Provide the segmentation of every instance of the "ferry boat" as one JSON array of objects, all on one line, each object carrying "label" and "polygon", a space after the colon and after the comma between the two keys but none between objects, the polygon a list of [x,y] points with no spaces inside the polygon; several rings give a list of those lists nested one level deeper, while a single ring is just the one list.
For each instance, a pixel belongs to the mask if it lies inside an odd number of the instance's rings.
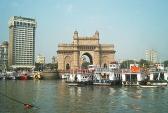
[{"label": "ferry boat", "polygon": [[93,85],[110,85],[108,86],[113,85],[121,85],[121,79],[122,81],[121,76],[121,72],[118,70],[112,70],[108,68],[96,68],[95,72],[94,73],[93,81]]},{"label": "ferry boat", "polygon": [[130,69],[122,69],[122,85],[127,86],[138,86],[141,82],[142,81],[144,80],[145,76],[141,71],[138,65],[139,64],[130,64]]},{"label": "ferry boat", "polygon": [[17,72],[17,75],[15,76],[17,80],[32,80],[33,78],[33,73],[30,71],[21,71]]},{"label": "ferry boat", "polygon": [[149,86],[153,87],[151,86],[155,87],[153,86],[158,87],[163,86],[167,86],[168,78],[168,73],[165,69],[164,71],[164,65],[162,64],[163,65],[160,64],[158,68],[158,66],[153,68],[150,68],[149,71],[149,75],[147,75],[144,81],[142,81],[141,85],[144,85],[144,88],[146,85],[146,87],[148,86],[151,87]]},{"label": "ferry boat", "polygon": [[69,73],[68,77],[67,78],[66,83],[68,83],[68,86],[75,86],[88,85],[92,85],[93,83],[92,78],[93,80],[93,75],[91,73],[90,74],[88,70],[77,70],[77,73]]},{"label": "ferry boat", "polygon": [[150,75],[148,75],[146,79],[145,79],[143,83],[145,83],[142,85],[155,86],[167,86],[168,77],[168,73],[166,72],[157,71],[155,72],[151,72]]},{"label": "ferry boat", "polygon": [[122,84],[121,69],[120,71],[118,64],[116,63],[112,63],[114,64],[109,64],[109,67],[105,68],[100,67],[94,68],[95,72],[94,70],[93,81],[93,85],[105,85],[109,86],[114,85],[120,85]]},{"label": "ferry boat", "polygon": [[67,79],[69,77],[69,73],[65,73],[61,75],[61,79]]}]

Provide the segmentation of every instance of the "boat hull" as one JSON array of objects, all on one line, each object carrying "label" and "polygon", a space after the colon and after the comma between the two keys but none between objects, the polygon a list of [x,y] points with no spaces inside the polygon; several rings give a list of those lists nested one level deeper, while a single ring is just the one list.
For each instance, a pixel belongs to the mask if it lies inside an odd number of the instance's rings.
[{"label": "boat hull", "polygon": [[161,88],[166,86],[164,85],[139,85],[139,87],[144,88],[157,88],[161,87]]}]

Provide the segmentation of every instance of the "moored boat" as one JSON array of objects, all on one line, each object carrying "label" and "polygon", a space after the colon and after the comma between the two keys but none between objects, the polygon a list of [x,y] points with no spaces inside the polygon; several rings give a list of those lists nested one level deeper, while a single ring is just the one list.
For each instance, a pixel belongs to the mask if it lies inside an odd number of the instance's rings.
[{"label": "moored boat", "polygon": [[28,80],[28,79],[27,75],[23,74],[19,76],[19,80]]},{"label": "moored boat", "polygon": [[95,73],[94,71],[93,81],[93,85],[105,85],[109,86],[116,85],[120,85],[122,84],[121,80],[122,82],[121,77],[121,72],[118,70],[114,70],[107,68],[96,68]]},{"label": "moored boat", "polygon": [[162,87],[164,86],[152,85],[139,85],[139,87],[144,88],[155,88]]},{"label": "moored boat", "polygon": [[138,86],[141,82],[142,81],[144,80],[145,76],[141,71],[139,66],[137,65],[139,64],[130,64],[130,69],[123,69],[122,72],[122,84],[125,86]]},{"label": "moored boat", "polygon": [[33,79],[41,80],[43,77],[42,76],[42,72],[34,72],[32,76],[33,76]]},{"label": "moored boat", "polygon": [[105,86],[103,85],[109,86],[118,85],[122,85],[122,83],[121,70],[119,68],[119,64],[115,62],[108,65],[110,66],[107,67],[96,67],[93,69],[91,70],[94,70],[93,81],[93,85],[100,85]]},{"label": "moored boat", "polygon": [[86,85],[92,85],[93,84],[93,80],[91,79],[93,79],[93,75],[91,73],[87,73],[87,71],[86,70],[82,71],[84,70],[78,70],[76,74],[72,73],[74,74],[69,73],[69,76],[67,77],[66,84],[67,82],[69,86],[79,86],[83,85],[81,86]]}]

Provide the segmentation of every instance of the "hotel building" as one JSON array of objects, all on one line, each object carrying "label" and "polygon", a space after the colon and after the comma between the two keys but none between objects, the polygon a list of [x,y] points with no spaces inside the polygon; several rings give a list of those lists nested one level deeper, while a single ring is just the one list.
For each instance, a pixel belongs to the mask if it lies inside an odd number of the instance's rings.
[{"label": "hotel building", "polygon": [[9,43],[8,60],[8,65],[13,68],[33,68],[35,63],[35,31],[37,24],[35,20],[35,19],[28,18],[22,17],[14,16],[9,19]]}]

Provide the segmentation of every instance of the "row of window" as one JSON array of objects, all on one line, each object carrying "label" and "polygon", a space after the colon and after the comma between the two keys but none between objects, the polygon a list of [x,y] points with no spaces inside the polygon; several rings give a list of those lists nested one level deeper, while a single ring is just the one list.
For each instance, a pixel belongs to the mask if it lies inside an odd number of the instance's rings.
[{"label": "row of window", "polygon": [[15,62],[16,65],[27,65],[25,64],[30,65],[34,64],[31,62],[26,63],[24,62]]},{"label": "row of window", "polygon": [[17,26],[35,26],[35,24],[30,23],[20,22],[14,21],[14,25]]},{"label": "row of window", "polygon": [[78,47],[78,49],[83,50],[94,50],[96,48],[93,46],[81,46],[83,47]]},{"label": "row of window", "polygon": [[19,46],[17,47],[22,47],[23,45],[26,46],[24,45],[29,46],[31,47],[33,44],[33,42],[22,43],[25,41],[22,42],[20,41],[18,42],[16,42],[16,47]]}]

